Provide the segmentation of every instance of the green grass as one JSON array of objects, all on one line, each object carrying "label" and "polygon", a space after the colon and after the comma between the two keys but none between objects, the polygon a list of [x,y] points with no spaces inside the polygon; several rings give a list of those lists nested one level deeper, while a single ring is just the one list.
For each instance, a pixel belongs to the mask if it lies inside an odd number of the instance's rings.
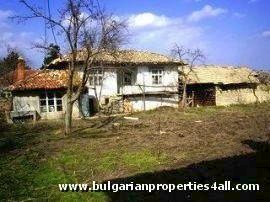
[{"label": "green grass", "polygon": [[[5,159],[1,158],[1,163],[6,165],[1,169],[1,198],[18,199],[25,199],[25,197],[32,199],[40,198],[46,200],[48,199],[53,200],[72,201],[76,200],[81,201],[106,201],[106,195],[103,193],[76,193],[72,192],[62,193],[58,191],[58,184],[67,183],[84,183],[86,179],[85,176],[88,176],[88,181],[98,181],[98,177],[95,178],[93,175],[112,173],[120,169],[128,169],[130,173],[152,171],[165,159],[154,155],[149,151],[145,150],[140,152],[134,152],[118,153],[108,152],[101,155],[102,156],[87,155],[80,152],[64,151],[58,155],[58,157],[49,158],[46,162],[37,166],[34,162],[27,160],[36,158],[35,153],[30,154],[34,156],[21,156],[10,164],[10,159]],[[11,168],[7,169],[8,164]]]},{"label": "green grass", "polygon": [[150,152],[152,151],[146,150],[141,150],[143,151],[133,152],[123,153],[123,163],[127,166],[135,170],[136,171],[143,172],[147,172],[152,171],[160,165],[166,162],[166,157],[164,154],[160,155],[154,154]]},{"label": "green grass", "polygon": [[119,166],[119,161],[120,159],[117,153],[110,152],[102,155],[100,159],[98,160],[97,165],[97,170],[98,170],[102,172],[112,172],[116,171]]},{"label": "green grass", "polygon": [[[77,181],[83,180],[83,174],[90,173],[99,174],[107,174],[116,172],[120,169],[124,169],[135,172],[142,172],[151,171],[158,167],[160,164],[164,164],[166,162],[166,158],[165,154],[158,155],[149,150],[145,149],[141,151],[133,151],[123,150],[122,148],[118,148],[118,150],[111,150],[102,152],[97,155],[94,150],[90,149],[87,151],[82,151],[85,149],[75,148],[77,149],[61,152],[51,163],[54,167],[58,165],[59,167],[71,176],[73,175]],[[80,171],[74,174],[74,170]]]},{"label": "green grass", "polygon": [[78,155],[72,155],[65,152],[61,153],[58,158],[50,158],[46,160],[47,161],[36,166],[37,154],[29,152],[31,156],[21,156],[15,159],[3,158],[0,159],[3,166],[1,166],[1,181],[0,198],[15,199],[20,200],[25,199],[29,199],[33,200],[37,199],[50,200],[73,201],[104,201],[106,197],[103,193],[88,193],[86,194],[70,192],[64,193],[58,191],[58,184],[63,183],[72,183],[81,182],[76,178],[80,176],[73,173],[76,170],[83,168],[84,164],[88,159]]}]

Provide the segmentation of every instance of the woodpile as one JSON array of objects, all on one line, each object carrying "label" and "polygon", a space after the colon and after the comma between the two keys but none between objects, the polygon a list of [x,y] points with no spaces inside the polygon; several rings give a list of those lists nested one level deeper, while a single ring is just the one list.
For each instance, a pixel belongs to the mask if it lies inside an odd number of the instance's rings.
[{"label": "woodpile", "polygon": [[102,112],[105,114],[111,114],[128,113],[132,113],[134,111],[131,103],[128,99],[124,99],[124,100],[120,97],[112,97],[107,105],[103,105],[102,108]]},{"label": "woodpile", "polygon": [[123,112],[126,113],[132,113],[133,111],[133,107],[131,103],[128,99],[125,99],[123,103]]}]

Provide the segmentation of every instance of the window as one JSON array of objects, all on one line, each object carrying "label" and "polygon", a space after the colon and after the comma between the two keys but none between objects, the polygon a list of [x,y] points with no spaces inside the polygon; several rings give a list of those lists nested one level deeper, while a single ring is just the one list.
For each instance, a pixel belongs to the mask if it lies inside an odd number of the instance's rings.
[{"label": "window", "polygon": [[56,111],[55,109],[54,94],[52,93],[47,93],[48,106],[49,112],[53,112]]},{"label": "window", "polygon": [[130,72],[124,72],[123,79],[123,85],[132,85],[132,73]]},{"label": "window", "polygon": [[62,101],[62,97],[61,93],[57,92],[58,93],[55,93],[56,106],[56,110],[59,111],[63,111]]},{"label": "window", "polygon": [[50,92],[45,92],[40,95],[40,109],[41,113],[50,112],[62,111],[63,110],[62,101],[62,95],[60,93]]},{"label": "window", "polygon": [[47,101],[46,96],[47,98],[46,93],[42,93],[40,96],[40,111],[43,112],[47,112]]},{"label": "window", "polygon": [[161,69],[153,69],[151,70],[152,72],[152,84],[162,84],[163,72],[163,70]]},{"label": "window", "polygon": [[93,70],[90,72],[89,79],[89,85],[93,86],[102,85],[103,75],[103,71],[99,69],[97,70]]}]

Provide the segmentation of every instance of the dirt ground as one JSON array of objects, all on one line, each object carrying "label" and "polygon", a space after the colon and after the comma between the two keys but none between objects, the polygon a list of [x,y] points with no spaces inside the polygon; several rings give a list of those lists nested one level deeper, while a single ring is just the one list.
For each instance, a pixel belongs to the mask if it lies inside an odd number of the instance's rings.
[{"label": "dirt ground", "polygon": [[[54,200],[111,201],[180,201],[233,201],[238,200],[245,201],[264,200],[268,198],[270,171],[269,145],[270,133],[270,103],[253,105],[243,105],[228,107],[211,107],[187,109],[185,112],[166,107],[151,111],[136,113],[127,116],[140,118],[136,121],[125,119],[121,116],[74,121],[73,136],[65,137],[62,132],[63,120],[47,122],[41,121],[35,124],[28,124],[8,126],[3,126],[0,138],[0,154],[1,172],[0,198],[8,200]],[[133,181],[143,183],[181,183],[191,181],[208,182],[230,180],[236,183],[259,183],[263,190],[259,192],[240,192],[232,194],[216,192],[183,192],[169,193],[165,192],[145,193],[132,193],[128,192],[120,193],[105,192],[89,193],[59,192],[57,183],[90,183],[94,180],[100,182],[112,181],[117,183]]]}]

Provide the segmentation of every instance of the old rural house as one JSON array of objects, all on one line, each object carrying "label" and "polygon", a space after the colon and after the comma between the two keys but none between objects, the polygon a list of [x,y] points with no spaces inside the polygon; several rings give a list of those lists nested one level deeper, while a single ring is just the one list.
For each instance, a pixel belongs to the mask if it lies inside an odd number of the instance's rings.
[{"label": "old rural house", "polygon": [[[119,51],[113,56],[107,54],[103,54],[98,57],[90,71],[89,79],[84,92],[74,106],[73,113],[73,117],[92,116],[98,109],[100,105],[102,110],[107,110],[111,113],[128,112],[153,109],[162,106],[166,106],[177,107],[179,102],[178,81],[179,77],[178,72],[178,66],[184,64],[180,61],[176,61],[166,56],[154,53],[135,51]],[[67,75],[68,55],[53,61],[46,70],[36,70],[29,74],[25,74],[25,65],[23,60],[19,61],[18,66],[15,72],[20,77],[9,88],[13,96],[13,109],[10,116],[14,120],[27,117],[36,119],[39,118],[50,119],[63,117],[65,110],[65,104],[67,84]],[[200,106],[241,104],[266,101],[270,100],[269,86],[265,86],[260,83],[255,72],[247,68],[236,68],[229,66],[225,67],[209,65],[207,66],[199,66],[193,69],[188,75],[187,88],[187,93],[190,106]],[[83,51],[78,56],[78,69],[83,61]],[[75,83],[79,81],[80,75],[76,75]]]},{"label": "old rural house", "polygon": [[[161,54],[146,52],[131,50],[124,50],[116,52],[112,55],[105,53],[100,54],[95,61],[95,67],[91,68],[89,80],[86,86],[85,92],[82,96],[82,110],[86,116],[96,110],[97,102],[106,107],[106,106],[112,110],[121,111],[127,112],[153,109],[160,106],[171,106],[176,107],[178,102],[178,66],[183,62],[174,60],[171,58]],[[48,68],[51,69],[66,69],[69,59],[67,55],[62,58],[54,60]],[[84,57],[84,53],[82,50],[78,55],[78,67],[79,69]]]},{"label": "old rural house", "polygon": [[196,106],[211,106],[209,105],[225,106],[235,104],[245,104],[249,103],[269,101],[270,97],[269,86],[261,85],[257,77],[257,73],[250,69],[243,67],[224,66],[208,65],[205,66],[197,66],[189,73],[188,78],[187,84],[187,89],[189,100],[192,100],[191,105]]},{"label": "old rural house", "polygon": [[[12,106],[12,101],[11,96],[9,91],[7,90],[10,85],[24,78],[29,76],[34,73],[35,73],[36,70],[33,70],[28,67],[22,66],[21,64],[23,63],[19,62],[17,67],[14,67],[14,70],[7,73],[0,77],[0,119],[6,116],[5,113],[11,110]],[[23,58],[19,58],[19,61],[23,60],[21,59]],[[24,69],[23,70],[23,71],[20,70]]]},{"label": "old rural house", "polygon": [[[95,67],[90,69],[90,75],[84,92],[79,101],[75,104],[73,112],[73,117],[88,116],[92,115],[98,110],[98,106],[116,112],[127,112],[153,109],[160,106],[168,106],[177,107],[178,101],[178,65],[183,63],[174,60],[166,56],[154,53],[135,51],[119,51],[113,56],[106,54],[100,55],[95,63]],[[68,56],[64,56],[63,58],[54,60],[46,70],[40,70],[29,76],[23,78],[11,85],[9,89],[12,91],[13,99],[13,110],[10,117],[14,119],[27,116],[37,118],[37,117],[49,119],[62,117],[65,111],[65,96],[67,84],[67,73],[66,68],[68,64]],[[84,56],[82,51],[78,56],[78,67],[79,69]],[[19,66],[24,66],[24,62],[20,61]]]},{"label": "old rural house", "polygon": [[[29,118],[30,119],[37,119],[41,118],[48,119],[59,118],[63,117],[65,109],[65,97],[67,85],[67,75],[68,75],[66,70],[32,70],[32,74],[26,74],[25,64],[24,60],[20,59],[18,63],[17,69],[15,71],[20,77],[13,84],[9,86],[9,89],[12,93],[12,110],[9,117],[13,120],[17,120]],[[74,111],[74,115],[78,117],[79,116],[78,107],[75,107]]]}]

